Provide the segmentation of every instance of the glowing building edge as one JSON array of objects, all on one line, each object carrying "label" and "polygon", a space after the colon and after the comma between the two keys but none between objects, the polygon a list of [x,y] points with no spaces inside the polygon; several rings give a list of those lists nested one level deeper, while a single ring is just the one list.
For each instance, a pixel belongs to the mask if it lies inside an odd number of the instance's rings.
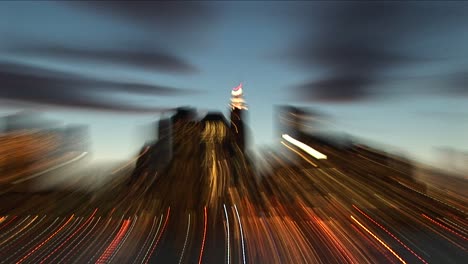
[{"label": "glowing building edge", "polygon": [[321,153],[307,145],[293,138],[286,134],[283,134],[282,137],[284,139],[290,143],[298,147],[310,155],[317,159],[327,159],[327,156]]}]

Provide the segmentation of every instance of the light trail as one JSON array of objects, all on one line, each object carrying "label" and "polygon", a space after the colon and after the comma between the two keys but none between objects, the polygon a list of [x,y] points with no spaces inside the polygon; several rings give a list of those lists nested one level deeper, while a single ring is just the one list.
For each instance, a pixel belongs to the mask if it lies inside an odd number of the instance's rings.
[{"label": "light trail", "polygon": [[[39,216],[37,214],[35,218],[34,218],[27,224],[22,228],[19,230],[14,234],[7,239],[1,242],[0,245],[0,246],[7,242],[11,239],[18,235],[20,233],[31,225]],[[40,223],[43,221],[46,216],[44,216],[28,230],[24,233],[30,232],[29,231],[35,227]],[[12,240],[12,244],[13,243],[26,234],[21,234],[20,236]]]},{"label": "light trail", "polygon": [[[102,231],[102,235],[104,240],[104,242],[99,243],[98,241],[96,245],[93,245],[94,248],[98,248],[98,250],[95,250],[94,253],[87,263],[92,263],[92,260],[96,258],[96,260],[99,254],[105,250],[106,245],[108,245],[113,237],[112,235],[118,233],[119,227],[122,225],[119,223],[123,223],[124,215],[122,215],[122,217],[117,221],[117,225],[115,225],[115,228],[112,228],[110,233],[107,237],[104,235],[107,228],[110,224],[112,220],[111,216],[109,220],[105,227]],[[88,247],[87,251],[92,249],[93,248]]]},{"label": "light trail", "polygon": [[[395,263],[394,259],[390,257],[392,256],[383,248],[376,246],[377,245],[378,245],[376,241],[375,240],[371,240],[364,232],[355,225],[351,225],[351,228],[365,240],[368,244],[364,246],[364,249],[366,249],[371,245],[384,257],[387,259],[386,263]],[[364,256],[368,255],[369,254],[367,250],[363,255]]]},{"label": "light trail", "polygon": [[119,245],[127,230],[131,220],[124,220],[118,233],[114,238],[113,240],[106,249],[101,255],[96,262],[97,263],[106,263],[117,247]]},{"label": "light trail", "polygon": [[12,184],[18,184],[25,181],[38,177],[44,174],[54,170],[58,169],[83,158],[89,153],[87,152],[83,152],[78,156],[66,162],[62,163],[43,171],[39,172],[27,177],[12,182]]},{"label": "light trail", "polygon": [[39,263],[41,264],[43,263],[56,252],[63,246],[72,238],[87,224],[94,219],[94,215],[95,215],[98,209],[96,208],[92,214],[77,230],[73,233],[63,242],[48,255]]},{"label": "light trail", "polygon": [[139,258],[143,251],[143,250],[149,241],[154,229],[156,221],[156,216],[154,216],[150,231],[139,251],[133,262],[134,263],[136,263],[137,259]]},{"label": "light trail", "polygon": [[0,235],[0,239],[1,239],[5,236],[12,232],[18,227],[22,224],[31,217],[28,214],[28,216],[18,223],[16,225],[6,232],[4,234]]},{"label": "light trail", "polygon": [[354,221],[369,234],[373,237],[388,250],[402,263],[406,264],[406,262],[395,252],[384,242],[379,238],[363,225],[356,219],[352,216],[351,217],[353,221]]},{"label": "light trail", "polygon": [[79,217],[75,219],[74,219],[70,225],[68,226],[51,241],[47,244],[38,252],[36,256],[32,257],[32,259],[27,262],[33,263],[37,263],[50,252],[59,244],[79,226],[84,218],[83,217]]},{"label": "light trail", "polygon": [[183,258],[185,251],[188,240],[190,230],[191,216],[189,212],[188,217],[188,219],[187,230],[185,239],[183,247],[180,258],[179,257],[179,262],[178,262],[179,264],[182,263]]},{"label": "light trail", "polygon": [[[16,215],[12,217],[11,218],[8,222],[7,221],[4,225],[0,226],[0,230],[1,230],[6,226],[12,222],[12,221],[16,219],[17,216]],[[7,216],[5,216],[4,219],[5,220],[9,217]]]},{"label": "light trail", "polygon": [[207,210],[205,205],[204,210],[204,231],[203,236],[202,245],[199,258],[198,264],[201,264],[202,262],[203,255],[205,243],[206,238],[207,224]]},{"label": "light trail", "polygon": [[84,240],[85,239],[89,236],[100,221],[101,219],[101,217],[100,216],[88,232],[86,232],[85,236],[82,237],[78,242],[72,249],[68,250],[68,252],[65,256],[60,259],[65,262],[66,258],[70,255],[70,259],[71,258],[78,252],[73,253],[73,249],[74,251]]},{"label": "light trail", "polygon": [[223,204],[225,216],[226,218],[227,236],[227,263],[229,264],[230,262],[230,238],[229,221],[228,214],[226,209],[226,205],[224,204]]},{"label": "light trail", "polygon": [[136,161],[142,156],[149,150],[149,147],[146,147],[144,151],[136,157],[121,167],[118,168],[112,172],[110,173],[113,174],[114,174],[120,171],[130,165]]},{"label": "light trail", "polygon": [[17,250],[7,258],[1,261],[0,263],[9,263],[8,260],[15,256],[25,248],[31,244],[39,238],[45,233],[49,231],[49,229],[59,220],[58,216],[50,225],[39,234],[33,239],[28,242],[28,243]]},{"label": "light trail", "polygon": [[243,259],[243,263],[245,264],[246,262],[245,251],[244,238],[242,225],[240,217],[238,212],[237,207],[235,204],[234,206],[238,220],[240,230],[241,238],[242,253]]},{"label": "light trail", "polygon": [[424,214],[422,214],[423,217],[429,220],[433,223],[439,226],[455,235],[461,238],[466,241],[467,240],[468,240],[466,237],[458,233],[443,225],[432,219],[426,215]]},{"label": "light trail", "polygon": [[37,214],[34,218],[29,221],[26,225],[16,232],[6,239],[1,242],[0,245],[0,246],[7,242],[11,239],[13,238],[20,233],[34,222],[38,217],[38,216]]},{"label": "light trail", "polygon": [[159,224],[157,228],[156,232],[153,238],[153,239],[150,244],[147,251],[146,252],[141,263],[145,263],[146,261],[146,259],[148,255],[151,250],[154,243],[157,238],[157,234],[158,234],[162,223],[163,217],[164,219],[164,214],[162,214],[160,218]]},{"label": "light trail", "polygon": [[464,251],[466,251],[466,248],[463,246],[454,241],[448,237],[444,234],[440,232],[433,227],[429,225],[426,225],[426,227],[433,231],[436,234],[440,236],[445,239],[451,243]]},{"label": "light trail", "polygon": [[108,262],[111,263],[122,247],[125,243],[128,238],[132,232],[136,223],[138,219],[138,217],[136,216],[134,216],[135,220],[133,220],[133,221],[129,219],[129,221],[132,221],[132,224],[129,229],[126,233],[123,239],[118,245],[117,247],[112,254]]},{"label": "light trail", "polygon": [[353,205],[352,206],[368,219],[371,221],[383,230],[389,235],[393,238],[401,245],[422,262],[428,264],[428,262],[421,257],[412,250],[405,244],[401,241],[394,235],[389,231],[381,225],[374,220],[368,215],[358,208],[357,206]]},{"label": "light trail", "polygon": [[318,166],[314,163],[311,161],[301,153],[298,151],[292,148],[286,144],[282,141],[281,142],[282,144],[289,149],[297,154],[310,164],[317,168]]},{"label": "light trail", "polygon": [[457,231],[458,231],[464,234],[467,234],[467,230],[465,228],[450,220],[445,217],[444,218],[440,220],[444,221],[447,225],[451,225],[451,227],[457,229]]},{"label": "light trail", "polygon": [[283,138],[292,144],[298,147],[315,158],[318,159],[327,159],[327,156],[321,153],[309,146],[293,138],[286,134],[283,134],[282,137]]},{"label": "light trail", "polygon": [[[0,227],[0,230],[9,225],[13,220],[17,218],[17,216],[13,216],[10,220]],[[5,217],[6,218],[9,216]]]},{"label": "light trail", "polygon": [[155,244],[153,246],[149,255],[148,254],[148,258],[145,263],[146,264],[147,264],[151,258],[152,255],[160,240],[165,230],[166,229],[170,214],[170,208],[169,206],[166,218],[162,229],[161,232],[160,232]]},{"label": "light trail", "polygon": [[424,196],[428,198],[438,202],[447,206],[463,214],[464,215],[466,215],[466,212],[447,203],[436,198],[419,191],[399,181],[398,182],[399,184]]},{"label": "light trail", "polygon": [[50,236],[40,244],[37,246],[21,259],[15,264],[17,264],[21,263],[26,260],[26,259],[40,248],[46,243],[54,237],[66,226],[67,226],[70,221],[74,218],[74,213],[63,225]]}]

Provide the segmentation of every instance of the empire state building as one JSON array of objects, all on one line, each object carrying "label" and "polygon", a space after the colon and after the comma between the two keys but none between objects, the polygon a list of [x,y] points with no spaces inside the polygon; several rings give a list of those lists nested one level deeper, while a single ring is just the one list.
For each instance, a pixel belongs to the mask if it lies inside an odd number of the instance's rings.
[{"label": "empire state building", "polygon": [[241,82],[239,85],[232,89],[231,94],[231,101],[230,105],[231,111],[231,125],[230,123],[232,133],[235,141],[240,150],[244,153],[245,143],[245,136],[243,116],[246,109],[248,109],[243,96],[243,88]]}]

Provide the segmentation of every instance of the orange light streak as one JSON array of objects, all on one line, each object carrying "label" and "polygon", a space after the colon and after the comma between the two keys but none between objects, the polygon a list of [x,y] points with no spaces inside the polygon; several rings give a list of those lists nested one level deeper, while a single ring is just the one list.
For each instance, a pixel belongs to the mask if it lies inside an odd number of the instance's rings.
[{"label": "orange light streak", "polygon": [[37,214],[36,217],[35,217],[27,224],[22,228],[9,237],[5,240],[0,243],[0,246],[4,244],[14,237],[20,233],[34,222],[39,216]]},{"label": "orange light streak", "polygon": [[13,216],[13,218],[12,218],[6,223],[2,226],[1,225],[0,230],[7,226],[15,219],[16,219],[17,216]]},{"label": "orange light streak", "polygon": [[354,221],[362,228],[373,237],[388,250],[402,263],[406,263],[405,264],[407,263],[395,252],[384,242],[369,230],[356,219],[352,216],[351,217],[353,221]]},{"label": "orange light streak", "polygon": [[96,262],[97,263],[106,263],[117,247],[126,233],[130,224],[131,220],[124,220],[124,221],[119,231],[112,241]]},{"label": "orange light streak", "polygon": [[79,228],[63,242],[48,255],[39,263],[42,264],[50,257],[56,252],[64,245],[73,237],[90,221],[92,220],[98,209],[96,208],[93,212],[92,214]]},{"label": "orange light streak", "polygon": [[201,264],[202,262],[203,253],[205,244],[206,237],[207,225],[207,210],[205,205],[204,210],[204,231],[203,236],[202,245],[201,249],[198,263]]},{"label": "orange light streak", "polygon": [[159,234],[158,238],[157,238],[156,242],[153,246],[147,260],[146,259],[145,264],[147,264],[149,261],[151,257],[163,234],[166,228],[167,224],[170,214],[170,208],[169,206],[166,218],[164,223],[163,228]]},{"label": "orange light streak", "polygon": [[456,232],[443,225],[432,219],[424,214],[422,214],[422,216],[439,226],[452,233],[458,236],[464,240],[467,240],[467,238],[460,234],[459,234]]},{"label": "orange light streak", "polygon": [[422,262],[428,264],[428,262],[418,255],[406,245],[402,242],[390,232],[374,220],[369,216],[362,211],[357,207],[354,205],[352,206],[367,218],[371,221],[378,226],[393,238],[406,249],[415,256]]},{"label": "orange light streak", "polygon": [[17,264],[21,263],[25,260],[31,255],[44,245],[46,243],[59,233],[74,217],[74,213],[63,225],[50,236],[40,244],[37,246],[25,256],[17,262],[15,263]]}]

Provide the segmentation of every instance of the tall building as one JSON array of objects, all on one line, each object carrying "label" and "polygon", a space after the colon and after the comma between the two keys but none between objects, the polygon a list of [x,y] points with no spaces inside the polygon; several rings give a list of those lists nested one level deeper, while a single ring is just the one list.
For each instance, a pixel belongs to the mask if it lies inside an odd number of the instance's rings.
[{"label": "tall building", "polygon": [[219,112],[210,112],[201,120],[202,134],[201,132],[202,152],[203,162],[202,162],[205,172],[203,180],[205,186],[211,186],[207,196],[209,203],[215,202],[220,197],[224,197],[228,185],[233,179],[231,170],[233,166],[223,166],[228,164],[232,164],[231,153],[232,143],[231,132],[227,121],[223,114]]},{"label": "tall building", "polygon": [[195,108],[181,107],[176,109],[176,113],[171,118],[171,136],[172,154],[173,156],[178,155],[184,153],[186,154],[190,152],[186,147],[189,145],[194,145],[195,142],[199,142],[200,129],[199,124],[195,119],[197,115]]},{"label": "tall building", "polygon": [[225,145],[229,143],[229,128],[228,123],[222,113],[214,112],[209,112],[201,121],[202,127],[202,131],[201,138],[202,142],[206,143],[210,143],[219,144]]},{"label": "tall building", "polygon": [[317,121],[319,118],[323,118],[319,114],[310,110],[298,107],[292,106],[276,106],[277,128],[280,139],[283,134],[287,134],[295,138],[299,137],[302,135],[314,133],[318,131],[321,127]]},{"label": "tall building", "polygon": [[160,150],[162,154],[160,158],[164,164],[167,164],[172,158],[172,139],[171,120],[168,118],[162,118],[159,120],[158,127],[158,143]]},{"label": "tall building", "polygon": [[230,105],[231,113],[231,130],[235,141],[242,152],[244,152],[245,148],[245,136],[244,117],[244,112],[248,109],[243,96],[243,88],[241,83],[231,91],[231,101]]}]

